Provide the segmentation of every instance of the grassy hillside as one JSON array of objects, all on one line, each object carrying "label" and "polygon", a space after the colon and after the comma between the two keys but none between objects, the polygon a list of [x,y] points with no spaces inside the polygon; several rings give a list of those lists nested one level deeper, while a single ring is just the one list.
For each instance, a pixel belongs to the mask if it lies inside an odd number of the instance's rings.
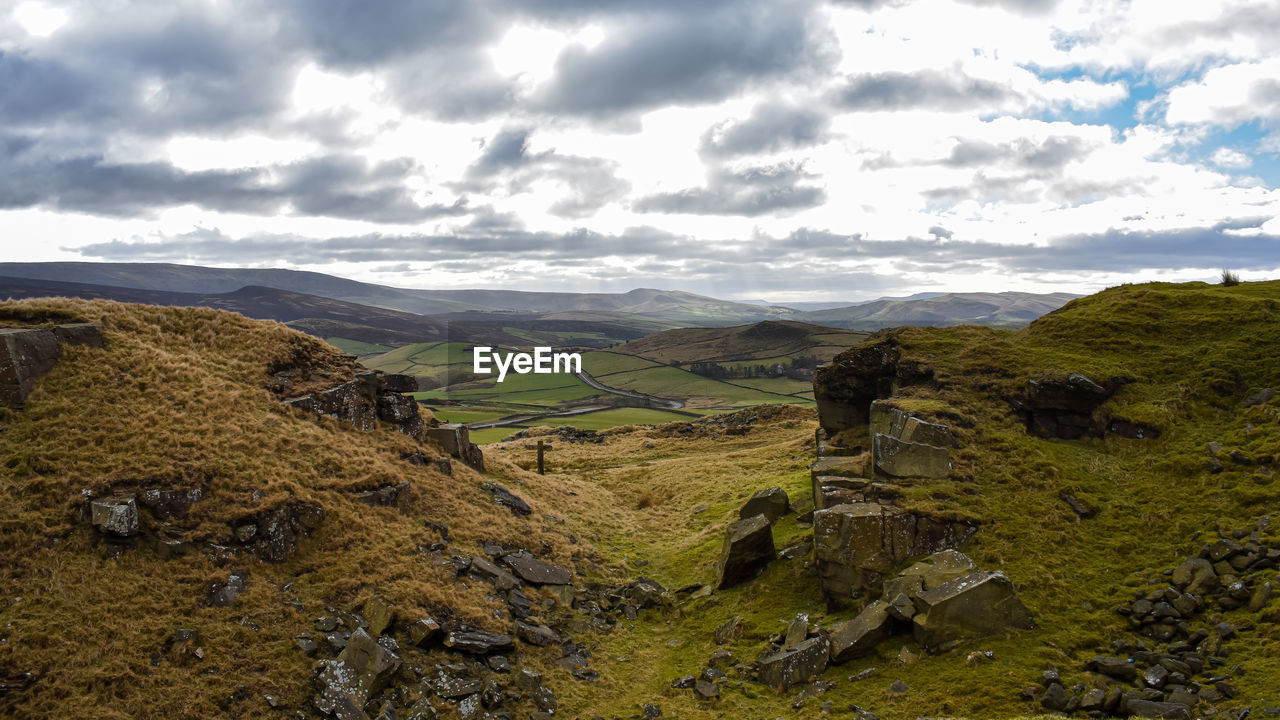
[{"label": "grassy hillside", "polygon": [[[486,478],[455,461],[452,478],[400,459],[408,453],[435,451],[387,428],[362,433],[340,423],[284,409],[271,388],[273,371],[302,367],[306,386],[323,387],[361,369],[325,344],[280,325],[207,309],[154,307],[68,300],[0,302],[0,325],[21,326],[70,321],[99,321],[105,328],[106,348],[66,347],[60,362],[38,385],[21,412],[0,407],[0,493],[6,509],[0,521],[0,716],[31,718],[266,717],[308,708],[312,659],[294,647],[294,637],[313,631],[317,616],[354,607],[376,592],[396,606],[404,619],[429,616],[496,630],[506,629],[488,585],[459,583],[451,566],[426,549],[443,540],[439,529],[447,526],[451,548],[478,553],[480,540],[532,549],[566,565],[591,552],[585,540],[571,543],[542,516],[540,496],[559,495],[546,480],[493,458]],[[145,511],[139,512],[144,531],[195,544],[234,545],[233,523],[299,502],[319,504],[324,518],[287,561],[273,565],[236,551],[197,551],[166,561],[146,544],[115,554],[82,515],[86,497],[122,490],[201,490],[202,496],[187,513],[162,526]],[[358,503],[352,493],[408,481],[413,497],[405,512]],[[211,607],[205,600],[211,582],[225,580],[233,569],[248,570],[247,590],[232,607]],[[489,479],[515,487],[536,509],[527,520],[494,503],[480,486]],[[168,650],[176,628],[197,629],[203,659],[180,662]],[[402,648],[406,663],[428,668],[457,656]],[[271,695],[283,710],[270,710],[263,695]]]},{"label": "grassy hillside", "polygon": [[[1265,387],[1280,387],[1280,281],[1225,288],[1201,284],[1124,286],[1073,302],[1018,332],[979,328],[912,328],[876,335],[897,341],[906,361],[919,362],[933,371],[934,382],[903,389],[905,406],[950,424],[960,437],[949,479],[908,487],[905,501],[916,507],[978,520],[982,529],[962,549],[982,567],[1006,571],[1037,621],[1037,629],[965,642],[952,652],[930,656],[901,636],[881,644],[871,656],[828,669],[820,679],[835,686],[793,708],[801,688],[781,696],[731,675],[718,702],[707,704],[668,686],[672,678],[701,671],[714,650],[727,649],[747,663],[800,611],[825,628],[854,615],[857,609],[828,614],[804,560],[775,562],[754,582],[682,604],[678,613],[640,618],[632,632],[603,638],[599,652],[627,660],[590,689],[578,688],[569,709],[578,714],[633,712],[647,701],[678,717],[813,717],[827,701],[837,710],[857,705],[886,718],[1031,716],[1044,710],[1019,695],[1048,668],[1059,668],[1067,685],[1103,683],[1083,666],[1092,656],[1116,654],[1111,641],[1135,637],[1115,607],[1168,582],[1167,572],[1223,533],[1257,530],[1259,516],[1273,517],[1259,537],[1271,549],[1280,545],[1274,517],[1280,505],[1280,402],[1274,399],[1245,408],[1243,401]],[[730,436],[708,421],[690,435],[663,429],[612,434],[603,445],[557,444],[548,462],[562,483],[612,511],[572,518],[599,536],[597,547],[642,563],[657,580],[674,587],[711,578],[724,527],[751,491],[778,484],[798,499],[807,496],[814,423],[808,411],[752,409],[761,416],[750,432]],[[1026,389],[1027,380],[1071,373],[1130,379],[1104,408],[1109,414],[1154,425],[1163,432],[1155,441],[1118,437],[1054,440],[1031,437],[1011,409],[1008,398]],[[1229,679],[1240,695],[1217,703],[1218,714],[1280,707],[1280,599],[1272,598],[1261,611],[1209,609],[1192,622],[1192,628],[1211,628],[1220,621],[1240,629],[1225,665],[1211,672]],[[735,615],[744,616],[745,635],[725,647],[714,644],[712,630]],[[493,453],[527,466],[533,453],[517,442],[492,447]],[[778,546],[810,533],[788,516],[774,531]],[[1067,490],[1097,512],[1080,518],[1060,497]],[[1221,472],[1213,472],[1208,442],[1222,443]],[[904,680],[910,691],[899,696],[888,689],[893,680]],[[850,682],[848,677],[876,667],[872,678]]]},{"label": "grassy hillside", "polygon": [[637,356],[669,364],[678,363],[752,361],[803,355],[817,355],[822,362],[865,338],[866,333],[789,321],[768,321],[750,325],[722,328],[689,328],[672,330],[652,335],[612,348],[613,352]]}]

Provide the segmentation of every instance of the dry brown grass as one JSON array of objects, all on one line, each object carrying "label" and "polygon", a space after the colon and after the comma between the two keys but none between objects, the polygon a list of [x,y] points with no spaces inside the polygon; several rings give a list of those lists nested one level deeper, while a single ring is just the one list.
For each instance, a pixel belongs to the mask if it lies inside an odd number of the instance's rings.
[{"label": "dry brown grass", "polygon": [[[231,713],[265,714],[264,692],[301,707],[310,661],[291,645],[326,609],[355,603],[376,590],[409,617],[425,614],[497,629],[486,586],[460,584],[425,551],[440,538],[426,522],[447,523],[456,548],[473,553],[482,539],[528,549],[564,565],[591,549],[586,542],[571,545],[541,513],[541,494],[555,492],[537,477],[496,459],[491,474],[536,506],[532,518],[519,518],[493,503],[479,485],[486,479],[455,460],[453,477],[401,461],[402,453],[433,450],[387,428],[365,433],[328,419],[285,409],[269,389],[273,370],[301,365],[311,369],[304,381],[320,387],[357,369],[335,349],[280,325],[202,308],[166,308],[60,299],[0,303],[0,324],[21,325],[73,321],[98,321],[105,327],[106,349],[68,347],[59,365],[41,381],[21,412],[5,411],[0,439],[0,494],[6,503],[0,525],[0,672],[34,674],[32,687],[0,697],[0,710],[22,717],[224,717]],[[84,488],[95,494],[133,487],[203,488],[205,497],[169,530],[190,541],[229,542],[232,521],[300,499],[321,504],[326,518],[288,561],[274,566],[243,555],[220,567],[203,552],[164,562],[143,546],[112,560],[79,513]],[[176,627],[198,627],[207,659],[190,665],[152,660]],[[349,492],[408,480],[413,488],[413,505],[406,514],[356,503]],[[207,585],[234,567],[250,570],[249,589],[232,608],[203,607]],[[158,522],[142,511],[143,528],[154,533]],[[301,601],[301,613],[285,602]]]}]

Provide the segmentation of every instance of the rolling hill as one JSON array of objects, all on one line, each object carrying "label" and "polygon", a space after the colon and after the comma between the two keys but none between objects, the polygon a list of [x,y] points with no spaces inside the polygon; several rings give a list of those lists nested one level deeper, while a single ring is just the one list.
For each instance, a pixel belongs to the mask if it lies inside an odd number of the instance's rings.
[{"label": "rolling hill", "polygon": [[[885,299],[842,307],[811,310],[728,301],[676,290],[635,289],[622,293],[560,293],[478,289],[448,290],[405,289],[349,280],[319,273],[288,270],[217,268],[168,264],[55,262],[51,263],[0,263],[0,277],[187,293],[226,294],[247,286],[268,287],[367,306],[426,315],[451,314],[450,320],[464,319],[455,314],[476,312],[484,315],[465,319],[487,322],[501,321],[500,316],[515,314],[506,325],[523,325],[535,320],[586,320],[651,332],[676,327],[726,327],[767,320],[792,320],[858,330],[871,330],[902,325],[944,326],[970,323],[1016,328],[1078,296],[1065,293],[1042,295],[1027,293],[923,293],[900,299]],[[104,289],[95,297],[111,297]]]}]

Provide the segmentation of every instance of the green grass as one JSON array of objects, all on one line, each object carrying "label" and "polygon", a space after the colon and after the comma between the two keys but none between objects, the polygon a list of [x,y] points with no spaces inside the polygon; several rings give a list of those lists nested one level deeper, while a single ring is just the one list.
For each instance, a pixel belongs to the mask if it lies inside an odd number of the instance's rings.
[{"label": "green grass", "polygon": [[437,342],[412,344],[395,349],[376,357],[364,359],[363,363],[367,367],[389,373],[399,373],[428,376],[436,374],[447,367],[464,366],[469,368],[471,364],[470,344],[455,342],[449,343]]},{"label": "green grass", "polygon": [[518,403],[551,407],[574,401],[584,401],[601,393],[569,374],[523,374],[509,373],[501,383],[494,380],[474,382],[419,394],[425,399],[438,399],[445,398],[471,402],[484,401]]},{"label": "green grass", "polygon": [[[633,355],[608,351],[591,351],[583,354],[583,370],[592,376],[599,379],[617,373],[651,367],[662,367],[660,363]],[[608,384],[607,380],[600,381]]]},{"label": "green grass", "polygon": [[350,354],[360,356],[390,352],[395,349],[390,346],[369,343],[341,337],[329,337],[324,340],[344,352]]},{"label": "green grass", "polygon": [[770,392],[788,394],[806,394],[812,395],[812,381],[783,378],[766,378],[732,379],[727,382]]},{"label": "green grass", "polygon": [[664,366],[652,368],[616,373],[609,376],[606,381],[609,386],[664,397],[686,398],[691,406],[710,407],[730,407],[775,402],[785,402],[789,399],[748,387],[742,387],[702,377],[687,371],[671,367]]}]

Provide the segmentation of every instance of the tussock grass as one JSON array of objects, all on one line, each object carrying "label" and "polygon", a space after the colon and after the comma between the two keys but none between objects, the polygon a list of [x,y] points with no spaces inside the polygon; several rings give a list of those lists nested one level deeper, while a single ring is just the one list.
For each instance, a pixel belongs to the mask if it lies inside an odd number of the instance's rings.
[{"label": "tussock grass", "polygon": [[[425,615],[501,630],[487,586],[463,585],[425,551],[441,538],[426,522],[448,524],[454,547],[472,553],[485,538],[511,548],[524,547],[563,565],[591,551],[589,543],[570,544],[539,511],[525,520],[494,504],[479,486],[486,479],[455,461],[453,477],[401,461],[402,453],[434,451],[386,427],[369,433],[280,406],[271,373],[299,367],[294,395],[343,381],[359,367],[329,346],[280,325],[213,310],[54,299],[0,303],[0,322],[11,326],[87,320],[104,324],[106,348],[67,347],[57,368],[41,380],[21,413],[5,409],[0,437],[0,492],[6,506],[0,520],[0,670],[8,674],[33,673],[33,686],[0,697],[0,710],[17,717],[147,718],[261,716],[269,712],[262,695],[269,692],[291,707],[304,707],[310,660],[291,645],[327,608],[348,606],[377,591],[409,618]],[[189,512],[162,529],[145,509],[139,513],[146,533],[200,542],[230,543],[231,522],[299,499],[320,504],[326,517],[290,560],[274,566],[243,555],[220,565],[203,552],[164,562],[145,546],[112,558],[81,515],[84,489],[96,495],[118,489],[199,487],[205,495]],[[541,496],[558,494],[544,480],[497,459],[490,474],[543,510]],[[414,492],[407,514],[356,503],[349,493],[408,480]],[[234,568],[249,570],[249,587],[232,608],[203,607],[208,585]],[[163,655],[166,641],[177,627],[196,627],[207,654],[203,662],[179,663]]]}]

